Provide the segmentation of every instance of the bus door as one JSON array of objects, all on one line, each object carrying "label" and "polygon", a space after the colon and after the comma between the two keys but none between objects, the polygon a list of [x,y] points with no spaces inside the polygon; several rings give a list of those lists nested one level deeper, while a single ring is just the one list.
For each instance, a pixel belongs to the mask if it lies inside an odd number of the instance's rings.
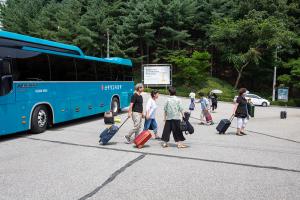
[{"label": "bus door", "polygon": [[0,58],[0,105],[7,104],[11,104],[15,103],[15,92],[13,88],[13,84],[12,67],[11,65],[12,63],[10,58]]},{"label": "bus door", "polygon": [[10,119],[14,119],[15,115],[15,104],[14,106],[15,100],[15,92],[13,88],[13,82],[11,65],[11,61],[10,59],[0,58],[0,135],[2,135],[10,132],[14,132],[15,123]]}]

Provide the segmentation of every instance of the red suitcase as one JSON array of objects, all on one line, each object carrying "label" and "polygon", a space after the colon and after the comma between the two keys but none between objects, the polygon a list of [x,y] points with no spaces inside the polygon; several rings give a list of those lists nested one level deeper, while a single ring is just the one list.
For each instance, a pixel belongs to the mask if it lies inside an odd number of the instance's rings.
[{"label": "red suitcase", "polygon": [[147,130],[146,130],[144,131],[143,131],[135,138],[134,143],[137,147],[138,148],[142,148],[147,141],[152,137],[151,133]]},{"label": "red suitcase", "polygon": [[211,122],[212,121],[212,117],[210,113],[208,112],[210,111],[205,110],[204,113],[206,120],[206,122]]}]

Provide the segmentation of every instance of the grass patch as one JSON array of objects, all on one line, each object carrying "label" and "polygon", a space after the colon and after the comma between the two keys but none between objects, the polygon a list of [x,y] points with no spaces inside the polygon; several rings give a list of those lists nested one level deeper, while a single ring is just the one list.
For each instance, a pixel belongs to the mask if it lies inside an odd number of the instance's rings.
[{"label": "grass patch", "polygon": [[[203,92],[204,94],[208,95],[211,90],[216,89],[222,90],[224,92],[223,93],[219,95],[218,94],[219,100],[224,101],[232,102],[235,95],[236,95],[236,91],[231,85],[226,82],[216,78],[213,78],[209,77],[205,83],[204,82],[203,87],[198,86],[192,87],[194,88],[183,86],[176,86],[177,96],[188,97],[192,89],[196,92],[197,96],[197,98],[199,98],[198,94],[199,92]],[[159,90],[159,93],[168,95],[168,91],[164,88],[155,88]],[[145,88],[145,92],[152,92],[150,91],[154,88]]]},{"label": "grass patch", "polygon": [[286,106],[286,105],[289,106],[296,107],[300,107],[300,99],[298,98],[294,98],[296,99],[290,99],[288,102],[278,101],[271,102],[271,105]]}]

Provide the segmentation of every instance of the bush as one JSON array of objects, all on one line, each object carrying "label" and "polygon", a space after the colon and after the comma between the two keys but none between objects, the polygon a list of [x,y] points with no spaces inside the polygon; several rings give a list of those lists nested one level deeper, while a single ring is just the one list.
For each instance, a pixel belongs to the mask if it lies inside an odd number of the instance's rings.
[{"label": "bush", "polygon": [[203,92],[204,94],[208,95],[211,90],[216,89],[222,90],[223,92],[222,94],[218,95],[219,99],[219,100],[224,101],[232,102],[234,97],[237,93],[237,92],[231,85],[226,82],[216,78],[209,78],[205,84],[204,87],[198,90],[197,93],[199,92]]},{"label": "bush", "polygon": [[294,98],[296,99],[290,99],[288,102],[278,101],[271,102],[271,105],[286,106],[286,105],[289,106],[296,107],[300,107],[300,99],[298,98]]}]

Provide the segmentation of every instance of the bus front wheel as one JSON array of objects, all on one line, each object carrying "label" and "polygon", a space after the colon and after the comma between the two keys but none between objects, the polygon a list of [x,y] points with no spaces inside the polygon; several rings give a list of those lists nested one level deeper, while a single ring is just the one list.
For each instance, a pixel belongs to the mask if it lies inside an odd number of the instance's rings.
[{"label": "bus front wheel", "polygon": [[41,133],[43,132],[47,129],[49,116],[48,113],[48,111],[46,107],[42,105],[40,105],[35,108],[32,115],[31,124],[31,132],[35,134]]},{"label": "bus front wheel", "polygon": [[115,97],[112,99],[111,105],[111,109],[114,115],[118,115],[116,114],[118,113],[120,109],[120,106],[119,99]]}]

